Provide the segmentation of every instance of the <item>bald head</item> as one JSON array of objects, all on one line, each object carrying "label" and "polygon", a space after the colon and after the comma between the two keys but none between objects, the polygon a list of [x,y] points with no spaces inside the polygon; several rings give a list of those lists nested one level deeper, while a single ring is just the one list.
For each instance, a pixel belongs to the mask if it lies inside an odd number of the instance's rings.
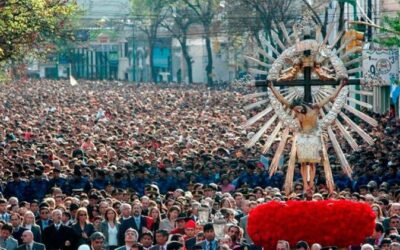
[{"label": "bald head", "polygon": [[29,243],[33,242],[33,234],[31,230],[27,230],[23,232],[22,237],[23,243],[27,244],[31,244]]}]

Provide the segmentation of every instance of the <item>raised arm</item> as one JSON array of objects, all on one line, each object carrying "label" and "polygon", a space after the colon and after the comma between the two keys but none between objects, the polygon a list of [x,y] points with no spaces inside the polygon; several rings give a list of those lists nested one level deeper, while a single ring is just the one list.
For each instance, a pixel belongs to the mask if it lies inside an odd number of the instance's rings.
[{"label": "raised arm", "polygon": [[278,100],[280,102],[285,106],[288,108],[290,108],[290,104],[289,103],[275,88],[272,84],[272,82],[269,82],[268,86],[271,90],[272,92]]},{"label": "raised arm", "polygon": [[321,108],[325,105],[330,102],[333,102],[336,98],[344,86],[346,86],[348,82],[348,79],[346,78],[341,80],[341,84],[339,86],[336,90],[335,93],[321,101],[322,102],[317,103],[317,107],[320,108]]}]

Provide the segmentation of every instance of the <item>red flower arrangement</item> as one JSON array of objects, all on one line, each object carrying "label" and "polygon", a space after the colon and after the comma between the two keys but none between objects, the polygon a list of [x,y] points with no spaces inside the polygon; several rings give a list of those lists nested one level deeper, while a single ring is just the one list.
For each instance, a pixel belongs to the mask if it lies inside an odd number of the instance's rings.
[{"label": "red flower arrangement", "polygon": [[365,238],[372,235],[375,225],[375,215],[368,204],[344,200],[327,200],[325,201],[306,201],[270,202],[261,205],[252,210],[249,215],[247,229],[250,236],[256,245],[265,247],[263,249],[275,249],[278,240],[287,240],[292,247],[300,240],[307,241],[309,244],[318,243],[324,246],[334,245],[340,247],[345,247],[358,245],[364,242]]}]

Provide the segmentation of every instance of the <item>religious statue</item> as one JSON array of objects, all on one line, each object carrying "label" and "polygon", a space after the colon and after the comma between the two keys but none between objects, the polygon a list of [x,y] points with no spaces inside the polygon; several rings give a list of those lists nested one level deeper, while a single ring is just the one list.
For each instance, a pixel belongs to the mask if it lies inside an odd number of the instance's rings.
[{"label": "religious statue", "polygon": [[270,82],[268,86],[279,102],[284,105],[284,107],[292,110],[295,118],[297,119],[300,125],[300,129],[295,142],[297,150],[297,159],[301,166],[301,172],[304,190],[309,190],[313,188],[314,184],[314,180],[316,173],[316,164],[321,163],[322,155],[321,131],[319,130],[318,121],[320,110],[322,108],[329,102],[333,102],[341,90],[347,83],[347,79],[343,79],[339,87],[335,92],[335,93],[317,103],[305,103],[300,99],[296,99],[290,103],[277,91],[271,82]]},{"label": "religious statue", "polygon": [[[317,163],[323,167],[328,191],[333,193],[334,187],[333,177],[328,154],[328,144],[333,147],[336,154],[336,159],[340,164],[345,174],[351,178],[352,170],[342,149],[345,141],[354,150],[358,149],[359,145],[353,137],[355,133],[370,145],[374,142],[372,138],[346,114],[348,112],[372,126],[377,126],[377,121],[354,107],[357,105],[371,110],[372,105],[349,95],[350,91],[348,85],[360,85],[365,84],[367,80],[354,78],[361,70],[362,57],[343,52],[344,44],[337,50],[336,45],[341,39],[340,32],[331,45],[328,41],[335,24],[331,24],[325,38],[319,33],[320,28],[305,28],[311,24],[307,23],[292,29],[294,33],[290,35],[283,24],[279,24],[285,42],[275,35],[274,42],[281,48],[281,53],[275,49],[271,42],[261,37],[263,47],[255,50],[265,58],[269,60],[269,64],[248,54],[245,58],[256,66],[248,71],[253,74],[265,75],[268,80],[251,80],[256,86],[267,87],[270,91],[246,95],[243,99],[255,101],[243,107],[249,111],[261,107],[261,111],[246,121],[243,125],[244,129],[250,128],[264,117],[269,117],[255,134],[251,137],[246,146],[251,148],[263,137],[265,142],[262,148],[262,153],[270,152],[273,144],[278,143],[274,155],[269,167],[270,176],[274,175],[279,167],[282,156],[287,153],[289,159],[287,163],[285,185],[285,191],[288,195],[293,189],[294,170],[297,162],[301,164],[301,170],[305,191],[309,191],[313,189]],[[367,88],[360,91],[351,90],[352,94],[365,95],[371,95]],[[317,30],[315,36],[310,35],[310,30]],[[291,144],[291,149],[287,150],[286,144]],[[275,54],[267,54],[266,50],[271,51]],[[301,31],[306,35],[300,37]],[[339,143],[338,138],[342,139]]]}]

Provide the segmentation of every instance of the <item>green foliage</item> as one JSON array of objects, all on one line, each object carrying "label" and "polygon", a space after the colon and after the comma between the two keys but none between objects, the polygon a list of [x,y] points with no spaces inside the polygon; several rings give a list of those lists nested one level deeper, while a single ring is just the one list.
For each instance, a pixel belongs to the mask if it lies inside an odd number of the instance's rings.
[{"label": "green foliage", "polygon": [[384,23],[383,35],[382,38],[377,39],[376,42],[385,46],[390,47],[400,47],[400,12],[398,12],[396,17],[392,17],[392,18],[388,17],[384,17],[383,23]]},{"label": "green foliage", "polygon": [[0,1],[0,62],[11,61],[18,61],[24,58],[28,55],[39,57],[43,57],[50,53],[58,50],[59,46],[65,45],[67,41],[73,39],[73,31],[71,28],[73,25],[73,19],[70,18],[77,13],[78,8],[76,3],[70,3],[66,0],[9,0],[7,1]]}]

